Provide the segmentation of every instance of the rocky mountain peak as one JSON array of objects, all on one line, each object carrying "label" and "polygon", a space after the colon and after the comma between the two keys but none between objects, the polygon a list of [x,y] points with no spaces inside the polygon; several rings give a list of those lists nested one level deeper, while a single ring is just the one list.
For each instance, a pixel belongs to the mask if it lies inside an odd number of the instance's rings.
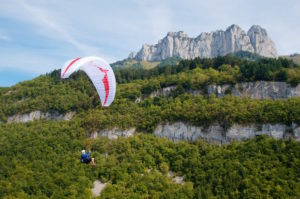
[{"label": "rocky mountain peak", "polygon": [[233,24],[227,28],[226,31],[233,31],[231,32],[239,31],[243,31],[242,28],[235,24]]},{"label": "rocky mountain peak", "polygon": [[170,57],[177,56],[186,59],[191,59],[197,57],[207,57],[209,58],[217,56],[223,56],[227,54],[239,51],[243,51],[254,52],[263,56],[270,57],[277,57],[277,51],[274,43],[268,36],[266,30],[257,25],[252,26],[247,33],[242,28],[237,25],[233,24],[224,31],[220,30],[208,33],[201,33],[197,38],[191,38],[187,36],[187,34],[182,31],[174,32],[170,32],[155,45],[143,45],[140,51],[135,54],[137,55],[132,54],[129,56],[133,59],[151,61],[160,61]]},{"label": "rocky mountain peak", "polygon": [[266,30],[258,25],[254,25],[249,29],[247,34],[250,39],[250,41],[256,53],[266,57],[277,57],[277,50],[273,41],[269,38]]},{"label": "rocky mountain peak", "polygon": [[130,59],[134,59],[137,53],[134,51],[133,51],[129,54],[128,58]]},{"label": "rocky mountain peak", "polygon": [[252,25],[250,29],[249,29],[247,34],[249,35],[252,34],[259,34],[263,36],[268,36],[267,33],[267,31],[265,29],[258,25],[253,25],[253,27]]},{"label": "rocky mountain peak", "polygon": [[179,31],[177,32],[169,32],[167,33],[167,37],[180,37],[178,38],[183,37],[188,37],[186,33],[183,32],[185,31]]}]

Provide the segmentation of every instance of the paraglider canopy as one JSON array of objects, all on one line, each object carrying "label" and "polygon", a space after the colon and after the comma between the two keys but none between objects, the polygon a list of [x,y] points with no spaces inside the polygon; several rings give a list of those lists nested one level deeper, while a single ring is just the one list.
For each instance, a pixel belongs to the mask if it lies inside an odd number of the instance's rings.
[{"label": "paraglider canopy", "polygon": [[116,88],[116,82],[114,73],[112,69],[108,63],[103,59],[99,57],[93,56],[89,57],[77,58],[66,62],[61,69],[61,78],[64,79],[69,77],[73,73],[79,70],[83,70],[88,76],[91,80],[96,89],[101,101],[102,106],[108,107],[113,101],[115,96]]}]

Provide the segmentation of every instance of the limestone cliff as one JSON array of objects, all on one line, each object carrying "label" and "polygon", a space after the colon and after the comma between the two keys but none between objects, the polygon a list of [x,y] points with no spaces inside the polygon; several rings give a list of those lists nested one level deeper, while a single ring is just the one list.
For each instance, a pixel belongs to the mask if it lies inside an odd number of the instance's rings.
[{"label": "limestone cliff", "polygon": [[123,130],[119,128],[116,127],[111,129],[106,129],[98,131],[98,132],[96,131],[92,133],[88,133],[89,137],[93,138],[97,138],[99,136],[108,137],[108,139],[117,139],[119,137],[129,137],[133,136],[136,130],[137,129],[133,128]]},{"label": "limestone cliff", "polygon": [[183,31],[175,32],[170,32],[155,45],[150,45],[144,44],[141,49],[141,50],[136,53],[131,53],[129,56],[130,59],[153,61],[160,61],[170,57],[178,57],[186,59],[191,59],[197,57],[213,57],[220,56],[239,51],[246,51],[256,53],[268,57],[277,57],[277,51],[274,43],[268,36],[267,31],[261,27],[256,25],[252,26],[247,33],[238,26],[236,25],[232,25],[225,30],[226,31],[220,30],[208,33],[201,33],[197,38],[190,38]]},{"label": "limestone cliff", "polygon": [[240,83],[233,85],[226,84],[224,85],[211,85],[207,86],[207,92],[209,95],[214,94],[218,97],[222,97],[226,94],[231,94],[235,96],[244,97],[249,97],[253,99],[285,99],[293,97],[300,97],[300,84],[295,87],[293,87],[288,84],[284,82],[259,81],[255,82],[250,82]]},{"label": "limestone cliff", "polygon": [[60,114],[57,112],[48,112],[44,113],[40,111],[35,111],[25,114],[18,114],[11,116],[7,118],[7,122],[8,124],[15,123],[24,123],[36,120],[44,119],[47,120],[71,120],[75,113],[74,112],[70,112],[65,114]]},{"label": "limestone cliff", "polygon": [[[203,126],[195,126],[187,123],[179,122],[171,123],[159,124],[156,128],[154,132],[153,132],[155,136],[160,137],[165,137],[171,140],[175,141],[182,140],[191,141],[195,141],[199,139],[205,140],[212,143],[225,144],[229,143],[233,141],[240,141],[252,138],[258,135],[266,135],[272,137],[276,139],[286,139],[293,138],[298,141],[300,141],[300,126],[296,124],[293,124],[289,126],[284,124],[243,124],[245,125],[238,124],[234,124],[229,129],[225,129],[220,125],[216,123],[205,127]],[[136,132],[136,128],[125,129],[123,130],[116,127],[112,129],[106,129],[91,133],[88,135],[92,138],[96,138],[99,136],[104,136],[110,139],[116,139],[119,137],[129,137],[133,136]]]},{"label": "limestone cliff", "polygon": [[168,123],[159,125],[154,132],[155,135],[159,137],[165,137],[172,140],[183,140],[194,141],[198,139],[202,139],[211,142],[225,144],[235,140],[239,141],[247,139],[252,138],[258,135],[267,135],[272,137],[276,139],[281,139],[294,138],[299,141],[300,139],[299,130],[300,132],[300,127],[295,124],[289,126],[282,124],[263,124],[261,125],[257,124],[253,124],[243,125],[235,124],[228,129],[227,130],[218,124],[214,124],[207,127],[200,127],[187,124],[180,122],[175,123],[171,124]]},{"label": "limestone cliff", "polygon": [[[210,96],[214,94],[218,97],[222,97],[228,94],[241,97],[248,97],[254,99],[287,99],[293,97],[300,97],[300,84],[294,87],[291,86],[285,82],[261,81],[254,82],[250,82],[238,83],[233,85],[229,84],[219,85],[210,85],[206,86],[203,90],[187,90],[186,92],[193,94],[193,95],[206,94]],[[170,86],[168,87],[162,88],[151,93],[149,97],[167,96],[178,87],[174,86]]]}]

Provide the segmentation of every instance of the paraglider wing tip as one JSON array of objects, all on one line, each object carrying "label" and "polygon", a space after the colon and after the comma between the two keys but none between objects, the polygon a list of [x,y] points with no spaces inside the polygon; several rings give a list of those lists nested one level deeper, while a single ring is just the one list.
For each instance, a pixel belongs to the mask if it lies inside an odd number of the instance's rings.
[{"label": "paraglider wing tip", "polygon": [[61,70],[61,77],[62,79],[67,78],[65,76],[70,67],[74,64],[76,64],[74,63],[81,59],[81,57],[79,57],[73,60],[69,61],[66,67],[62,72]]}]

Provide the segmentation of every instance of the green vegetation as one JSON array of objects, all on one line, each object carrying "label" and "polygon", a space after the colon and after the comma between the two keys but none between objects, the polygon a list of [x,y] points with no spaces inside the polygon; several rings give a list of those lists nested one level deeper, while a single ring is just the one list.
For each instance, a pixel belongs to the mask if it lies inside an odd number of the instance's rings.
[{"label": "green vegetation", "polygon": [[240,59],[245,59],[251,61],[258,61],[258,60],[263,58],[262,56],[256,53],[252,53],[248,51],[239,51],[237,52],[236,52],[228,54],[228,56],[232,56]]},{"label": "green vegetation", "polygon": [[[221,72],[226,75],[230,78],[229,80],[225,79],[225,82],[219,82],[215,79],[212,80],[211,83],[231,83],[249,81],[265,80],[266,81],[285,81],[294,85],[298,84],[300,81],[300,67],[290,60],[282,58],[277,59],[269,58],[262,58],[255,61],[250,60],[246,59],[241,59],[234,56],[229,55],[222,57],[217,57],[212,59],[206,58],[196,58],[192,60],[182,60],[176,65],[172,66],[168,65],[161,67],[156,67],[150,70],[144,70],[141,68],[129,68],[119,69],[115,70],[115,72],[118,83],[127,83],[133,80],[140,79],[147,79],[162,75],[167,76],[167,75],[176,74],[189,71],[196,69],[201,69],[210,73],[213,69],[217,72]],[[234,74],[231,73],[234,71]]]},{"label": "green vegetation", "polygon": [[[126,139],[120,139],[112,141],[103,138],[88,142],[84,141],[85,129],[81,128],[75,121],[67,122],[44,121],[25,124],[0,125],[0,140],[1,144],[0,151],[0,198],[48,198],[90,198],[89,189],[95,179],[99,179],[103,182],[109,183],[102,193],[101,198],[183,198],[263,198],[267,197],[278,198],[295,198],[300,196],[300,143],[293,141],[278,141],[265,137],[261,137],[241,143],[234,143],[223,147],[202,142],[191,143],[183,142],[174,143],[164,139],[145,134]],[[96,167],[79,163],[80,150],[86,145],[91,145],[96,161]],[[165,174],[169,169],[180,176],[184,176],[184,184],[176,184]]]},{"label": "green vegetation", "polygon": [[99,129],[110,128],[116,126],[123,128],[135,127],[140,131],[153,132],[157,125],[162,122],[170,122],[183,121],[200,126],[205,126],[217,122],[225,128],[229,128],[234,123],[242,124],[253,123],[277,123],[290,124],[295,123],[300,124],[300,99],[296,98],[287,100],[257,100],[243,99],[229,96],[224,98],[209,98],[197,97],[190,95],[184,94],[174,98],[167,99],[163,98],[159,98],[147,99],[142,102],[137,104],[128,100],[118,100],[108,109],[97,109],[89,111],[85,118],[86,113],[79,114],[77,118],[82,118],[83,127],[87,127],[90,131]]},{"label": "green vegetation", "polygon": [[300,65],[300,54],[296,53],[291,55],[286,56],[282,56],[283,58],[291,60],[295,63],[299,65]]},{"label": "green vegetation", "polygon": [[[1,105],[2,119],[4,122],[9,115],[37,110],[45,111],[54,110],[61,112],[76,111],[78,120],[82,120],[82,127],[92,129],[110,128],[115,126],[124,127],[122,128],[136,126],[139,130],[151,132],[158,123],[166,121],[186,121],[198,125],[207,125],[214,122],[218,122],[225,127],[229,127],[232,123],[283,123],[287,124],[296,123],[300,124],[300,98],[295,98],[284,100],[263,100],[243,99],[238,97],[228,96],[222,98],[198,96],[194,96],[190,94],[184,93],[184,85],[193,88],[201,87],[201,82],[215,79],[222,82],[222,72],[217,71],[213,74],[214,69],[208,69],[207,76],[202,77],[202,69],[194,69],[193,71],[170,76],[166,77],[162,76],[148,80],[142,81],[138,80],[131,83],[119,85],[115,101],[109,109],[100,107],[100,102],[93,86],[85,75],[81,74],[77,74],[72,79],[65,81],[60,80],[58,74],[53,73],[49,76],[43,76],[33,81],[26,82],[21,85],[17,85],[14,89],[3,94]],[[146,98],[141,103],[135,103],[136,98],[142,96],[146,96],[153,91],[166,85],[176,83],[179,87],[171,93],[169,98],[162,97]]]},{"label": "green vegetation", "polygon": [[[243,81],[269,80],[286,81],[292,84],[298,84],[300,80],[300,67],[285,59],[259,59],[255,61],[240,59],[233,56],[226,56],[213,59],[182,60],[179,64],[172,66],[172,60],[166,61],[167,65],[161,65],[152,69],[145,70],[140,67],[115,69],[118,83],[116,101],[108,108],[102,108],[97,94],[92,84],[85,74],[80,71],[67,80],[61,80],[59,70],[22,83],[9,88],[0,88],[0,120],[5,122],[10,115],[40,110],[44,112],[55,111],[64,113],[75,110],[76,116],[69,122],[39,121],[22,124],[0,124],[0,198],[91,198],[89,190],[94,180],[98,179],[109,184],[102,193],[101,198],[296,198],[300,197],[300,142],[277,140],[265,137],[260,137],[240,143],[234,143],[224,146],[218,146],[199,141],[192,143],[182,142],[174,143],[165,139],[157,138],[150,134],[159,123],[181,121],[204,126],[217,122],[226,128],[235,123],[269,123],[300,124],[300,98],[293,98],[286,100],[257,100],[235,97],[228,95],[223,98],[207,97],[204,92],[196,97],[186,91],[197,89],[203,91],[208,84],[232,84]],[[86,133],[96,130],[115,127],[123,128],[134,127],[143,134],[127,139],[110,140],[103,138],[95,140],[86,140]],[[80,150],[87,145],[91,146],[96,160],[96,167],[79,163]],[[177,89],[171,92],[170,96],[149,98],[149,94],[158,89],[176,84]],[[166,175],[169,169],[177,175],[184,176],[184,184],[176,184]],[[139,98],[143,100],[139,103],[134,102]]]},{"label": "green vegetation", "polygon": [[125,60],[116,62],[112,64],[112,66],[114,69],[123,68],[121,69],[128,68],[140,68],[146,70],[151,69],[158,66],[161,63],[157,61],[157,62],[138,61],[136,60],[131,59],[127,59]]},{"label": "green vegetation", "polygon": [[171,57],[161,61],[141,61],[133,59],[127,59],[120,61],[118,61],[110,65],[112,66],[114,70],[117,70],[122,69],[120,70],[127,69],[140,69],[147,70],[152,69],[156,67],[173,66],[178,64],[182,59],[178,57]]}]

